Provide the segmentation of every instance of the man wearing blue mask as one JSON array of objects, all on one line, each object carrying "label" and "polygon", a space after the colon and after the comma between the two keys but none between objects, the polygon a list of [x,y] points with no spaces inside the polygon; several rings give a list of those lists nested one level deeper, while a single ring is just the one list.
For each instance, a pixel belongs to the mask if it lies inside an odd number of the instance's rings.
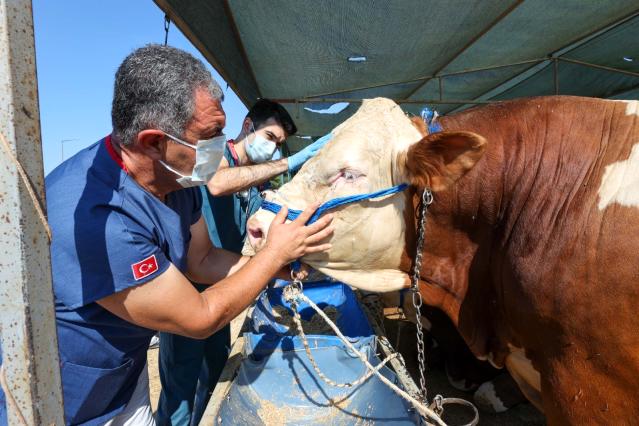
[{"label": "man wearing blue mask", "polygon": [[[286,158],[273,158],[279,156],[278,148],[287,136],[291,136],[296,132],[296,128],[288,113],[281,105],[271,101],[264,99],[257,102],[251,109],[244,120],[242,130],[233,143],[238,159],[236,166],[244,166],[237,168],[232,166],[228,159],[223,159],[217,172],[207,184],[210,194],[216,196],[232,194],[263,183],[274,177],[286,172],[295,172],[309,159],[313,157],[333,137],[330,133],[320,138],[300,151]],[[278,131],[277,120],[283,120],[291,124],[282,126]]]},{"label": "man wearing blue mask", "polygon": [[[208,183],[208,191],[202,186],[203,200],[202,214],[206,221],[212,245],[240,254],[246,234],[246,221],[261,205],[260,185],[288,170],[295,171],[306,161],[317,153],[322,146],[330,140],[330,135],[325,136],[291,157],[279,158],[279,148],[286,138],[295,134],[297,129],[290,115],[280,104],[263,98],[253,105],[243,122],[240,134],[233,140],[228,141],[224,150],[224,155],[214,176]],[[160,333],[160,373],[162,388],[156,419],[159,425],[197,425],[226,362],[230,348],[230,329],[229,325],[203,341],[168,333]],[[195,284],[200,292],[207,287]]]},{"label": "man wearing blue mask", "polygon": [[[57,331],[66,425],[154,425],[149,399],[146,354],[149,343],[156,330],[204,339],[224,327],[253,301],[274,275],[285,276],[283,266],[307,253],[320,252],[331,246],[322,242],[331,234],[330,217],[312,225],[304,226],[312,213],[313,207],[297,220],[285,224],[285,213],[278,215],[269,232],[269,247],[250,259],[213,246],[201,215],[202,197],[200,189],[211,178],[225,148],[223,134],[226,118],[222,105],[223,93],[201,62],[185,52],[168,46],[150,45],[133,51],[116,71],[112,114],[113,132],[62,163],[45,178],[48,219],[52,232],[51,255]],[[190,281],[209,284],[204,292],[196,291]]]}]

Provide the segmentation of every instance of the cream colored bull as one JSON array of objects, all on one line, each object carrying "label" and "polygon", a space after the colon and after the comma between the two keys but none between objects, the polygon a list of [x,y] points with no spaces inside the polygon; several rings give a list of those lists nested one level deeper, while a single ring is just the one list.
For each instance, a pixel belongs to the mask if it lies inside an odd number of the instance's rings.
[{"label": "cream colored bull", "polygon": [[[406,165],[406,155],[409,147],[424,138],[424,128],[407,117],[398,105],[388,99],[379,98],[365,101],[357,113],[333,130],[333,138],[319,153],[302,167],[292,181],[283,186],[276,192],[267,192],[266,199],[301,211],[312,202],[323,202],[338,197],[368,193],[411,181]],[[359,289],[380,292],[394,291],[409,286],[408,270],[411,261],[407,257],[406,236],[407,216],[405,211],[411,191],[337,208],[333,222],[335,230],[330,240],[333,248],[328,252],[304,257],[302,261],[325,274]],[[467,152],[459,152],[455,161],[431,177],[435,185],[442,186],[453,181],[471,167],[478,158],[483,139],[473,134],[455,133],[452,138],[465,141]],[[260,209],[248,222],[249,234],[242,253],[249,255],[261,249],[274,214]],[[414,240],[414,230],[407,240]]]}]

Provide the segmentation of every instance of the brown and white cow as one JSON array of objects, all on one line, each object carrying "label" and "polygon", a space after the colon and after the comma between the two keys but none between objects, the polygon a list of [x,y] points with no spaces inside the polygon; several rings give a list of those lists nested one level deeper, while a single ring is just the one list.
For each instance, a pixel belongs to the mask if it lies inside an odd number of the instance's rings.
[{"label": "brown and white cow", "polygon": [[[613,101],[572,97],[547,97],[512,101],[480,107],[440,119],[444,131],[426,136],[424,127],[410,121],[396,104],[383,98],[365,101],[357,113],[333,131],[334,139],[299,171],[296,177],[268,199],[302,210],[309,203],[346,195],[370,192],[405,182],[413,184],[405,193],[342,207],[335,212],[331,251],[306,257],[302,261],[328,275],[359,288],[383,292],[408,286],[416,238],[416,213],[421,189],[428,186],[435,194],[428,215],[420,287],[425,302],[446,312],[476,356],[508,368],[526,395],[544,411],[550,424],[630,424],[639,416],[639,190],[639,101]],[[251,246],[260,249],[273,214],[260,210],[249,222]]]}]

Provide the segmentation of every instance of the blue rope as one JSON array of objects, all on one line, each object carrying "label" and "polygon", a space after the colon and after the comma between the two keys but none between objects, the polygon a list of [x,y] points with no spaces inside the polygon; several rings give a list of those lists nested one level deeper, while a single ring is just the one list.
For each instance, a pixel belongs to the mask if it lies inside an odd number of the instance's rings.
[{"label": "blue rope", "polygon": [[423,120],[427,126],[429,134],[439,132],[443,130],[442,126],[437,120],[438,115],[436,111],[433,110],[428,107],[424,107],[421,111],[420,115]]},{"label": "blue rope", "polygon": [[[364,200],[372,199],[401,192],[407,188],[408,184],[401,184],[386,189],[370,193],[334,198],[320,205],[318,209],[314,213],[306,224],[309,225],[317,221],[321,215],[327,211],[335,208],[339,206],[353,203]],[[262,203],[261,208],[276,214],[281,210],[282,206],[278,204],[264,200]],[[288,209],[287,220],[295,220],[302,212],[302,210]]]}]

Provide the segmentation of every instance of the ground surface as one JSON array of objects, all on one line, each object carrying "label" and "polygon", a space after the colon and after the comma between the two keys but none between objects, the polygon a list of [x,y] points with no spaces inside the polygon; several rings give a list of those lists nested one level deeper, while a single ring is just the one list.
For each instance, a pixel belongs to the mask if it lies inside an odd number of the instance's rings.
[{"label": "ground surface", "polygon": [[[522,403],[503,413],[495,414],[480,412],[480,418],[479,425],[502,426],[509,425],[536,426],[545,424],[544,416],[530,403]],[[472,394],[457,390],[450,385],[443,368],[438,366],[427,369],[426,378],[427,388],[429,399],[440,393],[444,397],[456,397],[465,399],[472,402]],[[419,375],[415,338],[415,329],[413,323],[403,323],[400,338],[399,350],[405,360],[408,369],[416,383],[419,383],[418,379]],[[444,421],[451,426],[465,424],[473,419],[466,408],[454,406],[446,406]],[[396,346],[399,321],[385,318],[385,330],[390,342]]]}]

